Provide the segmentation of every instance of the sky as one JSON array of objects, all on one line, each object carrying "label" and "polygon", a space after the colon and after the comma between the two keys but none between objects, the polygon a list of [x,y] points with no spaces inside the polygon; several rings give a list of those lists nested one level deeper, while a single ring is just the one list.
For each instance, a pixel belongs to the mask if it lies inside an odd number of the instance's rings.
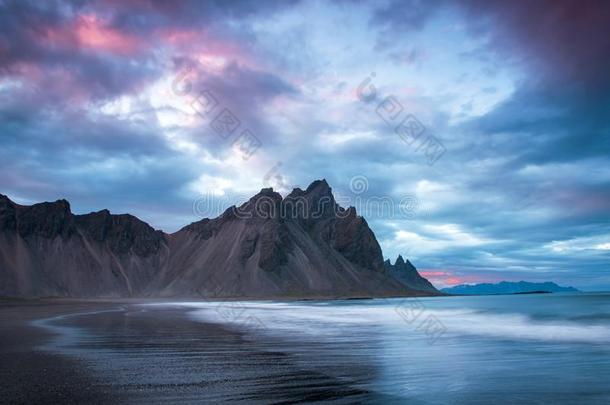
[{"label": "sky", "polygon": [[598,1],[293,1],[147,1],[0,1],[0,192],[21,204],[68,199],[75,214],[108,209],[114,213],[129,213],[169,233],[203,217],[212,217],[269,186],[285,194],[324,177],[342,206],[354,205],[374,231],[387,259],[402,254],[437,286],[506,280],[551,281],[587,290],[610,290],[610,2]]}]

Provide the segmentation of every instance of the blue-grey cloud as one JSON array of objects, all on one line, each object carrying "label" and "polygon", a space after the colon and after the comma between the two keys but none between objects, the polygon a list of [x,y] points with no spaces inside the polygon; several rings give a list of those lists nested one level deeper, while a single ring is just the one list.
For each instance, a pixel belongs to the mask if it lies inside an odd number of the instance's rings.
[{"label": "blue-grey cloud", "polygon": [[[128,211],[170,232],[197,218],[192,205],[207,192],[227,201],[246,197],[265,185],[265,175],[273,169],[284,193],[294,186],[306,187],[314,178],[326,178],[344,205],[358,205],[380,240],[386,256],[406,255],[438,282],[549,279],[586,288],[610,288],[607,264],[610,252],[610,77],[610,7],[603,1],[573,1],[503,2],[497,1],[277,2],[54,1],[48,2],[0,1],[0,191],[24,203],[68,197],[77,213],[109,207],[114,212]],[[411,113],[426,127],[423,138],[432,135],[441,140],[447,151],[430,166],[423,147],[405,142],[395,130],[399,121],[388,123],[378,114],[383,100],[390,95],[400,102],[403,116]],[[387,198],[395,203],[412,196],[419,202],[413,215],[390,215],[366,208],[361,201]],[[221,138],[210,126],[210,121],[226,107],[241,121],[235,133]],[[252,157],[244,160],[232,144],[246,127],[262,142]],[[206,118],[193,111],[193,99],[207,90],[219,104]],[[190,92],[182,93],[171,86],[188,66],[193,67]],[[367,77],[376,94],[363,101],[358,89]],[[367,180],[366,190],[355,193],[349,182],[357,176]]]}]

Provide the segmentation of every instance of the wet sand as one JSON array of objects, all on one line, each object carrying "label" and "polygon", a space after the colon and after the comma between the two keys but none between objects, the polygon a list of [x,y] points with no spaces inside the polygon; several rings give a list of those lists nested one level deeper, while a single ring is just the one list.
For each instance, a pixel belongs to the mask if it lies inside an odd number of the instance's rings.
[{"label": "wet sand", "polygon": [[[59,300],[0,303],[0,403],[212,403],[225,402],[273,404],[292,403],[335,403],[494,404],[514,403],[609,404],[610,393],[607,382],[610,371],[610,296],[606,294],[545,295],[433,298],[420,300],[421,312],[416,320],[404,317],[415,301],[391,300],[312,302],[192,302],[108,301],[92,302]],[[445,325],[444,334],[432,340],[427,321],[433,316]],[[262,327],[257,328],[244,321],[256,316]]]},{"label": "wet sand", "polygon": [[[315,367],[304,367],[285,353],[273,350],[274,343],[266,340],[263,345],[233,330],[191,320],[185,308],[146,308],[131,302],[87,302],[50,300],[46,301],[0,303],[0,385],[3,403],[135,403],[173,402],[192,403],[231,401],[250,403],[295,403],[325,401],[340,403],[382,400],[371,393],[358,388],[348,379],[341,379]],[[358,370],[364,378],[374,370]]]},{"label": "wet sand", "polygon": [[0,381],[1,403],[107,403],[119,400],[110,390],[105,389],[102,382],[94,377],[84,364],[69,357],[39,349],[40,345],[52,340],[54,336],[43,329],[29,324],[33,320],[61,314],[86,310],[92,304],[60,303],[50,303],[42,301],[0,301]]}]

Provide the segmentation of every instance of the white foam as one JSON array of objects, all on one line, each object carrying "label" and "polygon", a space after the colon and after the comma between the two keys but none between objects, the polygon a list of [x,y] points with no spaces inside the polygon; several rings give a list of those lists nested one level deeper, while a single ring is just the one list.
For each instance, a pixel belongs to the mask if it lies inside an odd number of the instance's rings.
[{"label": "white foam", "polygon": [[[372,303],[361,303],[345,305],[275,302],[193,302],[168,304],[200,309],[192,313],[193,317],[198,320],[232,325],[239,328],[257,327],[267,333],[305,333],[322,337],[339,336],[345,333],[346,328],[386,327],[389,332],[407,333],[417,329],[423,321],[431,316],[439,321],[445,329],[444,335],[463,335],[480,336],[500,339],[590,343],[610,343],[610,327],[606,325],[588,325],[566,321],[550,321],[534,320],[524,314],[516,313],[495,313],[483,312],[470,308],[458,309],[442,309],[432,308],[433,303],[428,303],[422,308],[411,308],[408,300],[393,301],[389,300],[386,304]],[[249,317],[259,320],[261,324],[255,325],[246,321]],[[407,319],[399,314],[412,314]]]}]

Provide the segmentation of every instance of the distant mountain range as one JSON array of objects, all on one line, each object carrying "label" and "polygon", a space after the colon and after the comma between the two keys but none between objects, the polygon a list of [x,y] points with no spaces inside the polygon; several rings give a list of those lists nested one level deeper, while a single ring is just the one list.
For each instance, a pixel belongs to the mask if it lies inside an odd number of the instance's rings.
[{"label": "distant mountain range", "polygon": [[146,297],[331,298],[409,296],[440,294],[428,281],[422,278],[411,264],[399,257],[395,265],[384,265],[381,249],[372,231],[363,217],[357,215],[355,208],[344,209],[336,204],[331,188],[324,179],[313,182],[306,190],[295,189],[285,198],[268,187],[239,207],[232,206],[217,218],[199,220],[170,235],[157,230],[130,214],[114,215],[107,210],[81,215],[72,214],[68,201],[61,200],[25,206],[14,203],[6,196],[0,194],[0,296],[33,297],[55,296],[66,297]]},{"label": "distant mountain range", "polygon": [[466,284],[442,289],[441,291],[449,294],[468,295],[482,295],[505,294],[517,294],[537,292],[545,292],[549,293],[558,292],[577,292],[578,290],[572,287],[562,287],[553,282],[524,282],[526,281],[512,282],[503,281],[496,284],[486,283],[470,285]]}]

